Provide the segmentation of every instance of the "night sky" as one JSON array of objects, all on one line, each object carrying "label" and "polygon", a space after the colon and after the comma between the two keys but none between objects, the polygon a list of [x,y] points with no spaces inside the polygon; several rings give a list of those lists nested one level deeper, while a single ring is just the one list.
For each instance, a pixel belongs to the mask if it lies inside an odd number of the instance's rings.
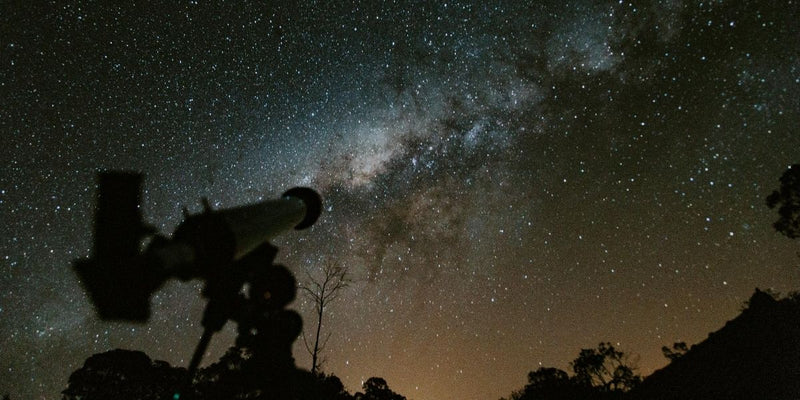
[{"label": "night sky", "polygon": [[[181,207],[199,213],[203,196],[219,209],[272,198],[296,184],[316,188],[325,198],[324,214],[312,229],[279,236],[279,260],[301,276],[331,260],[348,267],[354,282],[330,309],[324,329],[332,333],[323,369],[340,377],[352,393],[370,376],[384,377],[392,389],[414,400],[494,400],[524,386],[528,372],[544,365],[567,369],[580,350],[608,340],[630,354],[644,375],[667,363],[659,348],[677,341],[695,344],[736,316],[756,287],[785,293],[799,288],[798,243],[778,234],[770,227],[778,215],[764,204],[786,167],[800,160],[800,5],[795,1],[662,1],[410,2],[235,2],[175,1],[173,6],[111,5],[94,1],[36,3],[4,2],[0,11],[0,289],[0,391],[18,399],[58,399],[69,375],[90,355],[119,347],[145,351],[150,357],[186,367],[201,333],[201,283],[172,281],[153,296],[153,316],[147,324],[100,322],[70,265],[90,254],[97,170],[125,169],[146,173],[142,208],[146,220],[168,235],[182,220]],[[235,327],[231,323],[212,340],[206,364],[217,359],[235,341]],[[300,298],[291,305],[311,327],[312,305]],[[300,339],[294,352],[299,367],[311,368]]]}]

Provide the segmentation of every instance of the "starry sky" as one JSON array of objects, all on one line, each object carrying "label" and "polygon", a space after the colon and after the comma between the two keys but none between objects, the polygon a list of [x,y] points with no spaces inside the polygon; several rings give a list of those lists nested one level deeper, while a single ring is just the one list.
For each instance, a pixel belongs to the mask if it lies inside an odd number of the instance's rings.
[{"label": "starry sky", "polygon": [[[313,228],[277,237],[278,258],[300,277],[332,261],[348,267],[354,282],[330,308],[324,328],[331,333],[323,369],[340,377],[352,393],[370,376],[384,377],[392,389],[414,400],[496,399],[524,386],[527,372],[546,365],[565,369],[581,350],[609,340],[632,356],[643,375],[666,364],[659,348],[677,341],[697,343],[736,315],[756,287],[785,293],[799,288],[798,243],[778,235],[770,225],[778,216],[763,203],[788,165],[800,161],[800,8],[796,1],[475,1],[408,2],[398,1],[175,2],[157,6],[129,2],[115,7],[100,1],[5,3],[0,8],[0,220],[0,391],[15,398],[58,399],[68,377],[89,355],[119,347],[145,351],[150,357],[185,366],[202,332],[200,282],[170,282],[152,297],[153,317],[145,324],[100,321],[69,265],[89,255],[97,170],[125,169],[146,173],[142,209],[146,220],[168,235],[182,221],[181,207],[199,213],[201,196],[219,209],[273,198],[294,185],[312,186],[325,197],[325,212]],[[215,360],[234,342],[235,328],[229,324],[212,341],[205,363]],[[311,326],[312,304],[300,298],[292,304]],[[300,339],[294,353],[299,367],[311,368]]]}]

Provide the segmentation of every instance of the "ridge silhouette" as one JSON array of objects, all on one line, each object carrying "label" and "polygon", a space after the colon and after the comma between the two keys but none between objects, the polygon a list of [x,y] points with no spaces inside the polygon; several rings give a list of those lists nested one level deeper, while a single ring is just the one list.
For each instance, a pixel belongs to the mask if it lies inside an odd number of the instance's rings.
[{"label": "ridge silhouette", "polygon": [[756,289],[742,313],[728,322],[720,330],[710,333],[707,339],[693,346],[683,355],[649,376],[636,388],[628,394],[631,400],[670,400],[674,399],[737,400],[784,400],[800,398],[800,295],[796,294],[785,299],[777,300],[767,293]]}]

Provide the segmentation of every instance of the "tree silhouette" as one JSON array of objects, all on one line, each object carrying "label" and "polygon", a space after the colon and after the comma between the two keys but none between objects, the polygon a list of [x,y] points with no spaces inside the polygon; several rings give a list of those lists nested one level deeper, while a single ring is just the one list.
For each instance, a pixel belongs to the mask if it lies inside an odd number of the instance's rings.
[{"label": "tree silhouette", "polygon": [[406,397],[392,391],[389,387],[385,379],[378,377],[372,377],[363,383],[364,393],[358,392],[355,396],[355,400],[406,400]]},{"label": "tree silhouette", "polygon": [[794,239],[800,237],[800,164],[794,164],[785,171],[780,179],[780,188],[774,191],[767,197],[766,202],[770,208],[778,207],[779,218],[773,225],[775,230],[788,237]]},{"label": "tree silhouette", "polygon": [[613,347],[610,342],[601,342],[596,349],[582,349],[577,358],[570,363],[574,372],[571,378],[566,371],[555,368],[543,367],[528,373],[528,384],[521,390],[514,392],[511,396],[511,400],[573,400],[600,399],[605,400],[618,399],[641,382],[642,378],[634,373],[634,367],[630,365],[627,355]]},{"label": "tree silhouette", "polygon": [[73,372],[69,378],[68,386],[62,393],[65,400],[119,399],[124,400],[158,400],[167,398],[171,399],[176,390],[181,388],[188,379],[186,369],[174,367],[163,361],[152,361],[144,352],[117,349],[107,352],[93,355],[86,360],[83,367]]},{"label": "tree silhouette", "polygon": [[307,278],[307,282],[300,287],[306,296],[314,303],[317,322],[312,347],[303,333],[303,338],[305,346],[312,358],[311,374],[316,374],[321,364],[320,354],[324,349],[330,336],[330,331],[321,341],[321,331],[325,308],[340,295],[341,290],[349,286],[350,280],[348,276],[348,268],[340,266],[337,262],[329,260],[323,266],[321,276],[315,277],[306,271]]},{"label": "tree silhouette", "polygon": [[672,348],[665,346],[662,347],[662,352],[664,356],[671,361],[673,361],[681,357],[690,350],[685,342],[675,342],[672,347]]},{"label": "tree silhouette", "polygon": [[219,399],[245,397],[252,388],[247,380],[246,373],[243,369],[245,362],[250,359],[251,355],[248,349],[240,347],[231,347],[227,351],[218,361],[205,368],[200,369],[196,375],[195,386],[198,392],[201,393],[203,398],[214,399]]},{"label": "tree silhouette", "polygon": [[263,367],[253,363],[254,355],[247,348],[231,347],[219,361],[199,371],[195,380],[196,391],[199,399],[207,399],[211,400],[222,399],[253,398],[263,399],[324,400],[352,400],[353,396],[346,391],[340,379],[334,375],[316,374],[293,368],[283,378],[289,382],[281,382],[289,387],[289,392],[275,393],[275,384],[266,382]]},{"label": "tree silhouette", "polygon": [[634,368],[628,365],[628,358],[623,352],[618,350],[609,342],[601,342],[596,349],[582,349],[578,357],[571,364],[575,374],[574,379],[578,384],[595,388],[602,392],[624,392],[631,389],[641,382],[641,377],[633,372]]},{"label": "tree silhouette", "polygon": [[577,385],[568,375],[565,371],[556,368],[542,367],[528,374],[528,383],[523,390],[512,395],[512,400],[534,400],[538,399],[557,400],[564,400],[577,399],[586,395],[587,390]]},{"label": "tree silhouette", "polygon": [[634,373],[634,367],[629,364],[628,357],[608,342],[601,342],[596,349],[582,349],[577,358],[570,363],[575,373],[571,378],[566,371],[555,368],[542,367],[528,374],[528,383],[523,389],[512,394],[511,400],[579,400],[595,399],[608,400],[621,398],[631,389],[638,385],[642,380],[640,376]]},{"label": "tree silhouette", "polygon": [[353,396],[346,391],[343,384],[339,378],[334,375],[328,375],[320,373],[314,374],[303,371],[299,376],[298,392],[296,394],[295,399],[300,400],[353,400]]}]

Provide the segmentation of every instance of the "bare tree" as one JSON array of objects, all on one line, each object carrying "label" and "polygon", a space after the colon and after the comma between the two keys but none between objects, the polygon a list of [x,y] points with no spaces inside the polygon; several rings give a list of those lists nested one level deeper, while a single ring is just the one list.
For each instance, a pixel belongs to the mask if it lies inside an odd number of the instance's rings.
[{"label": "bare tree", "polygon": [[349,286],[351,281],[348,275],[348,268],[340,265],[336,261],[328,260],[322,268],[321,275],[314,277],[310,272],[306,271],[307,282],[299,286],[307,298],[313,301],[317,318],[316,330],[313,341],[313,348],[310,344],[304,332],[303,339],[306,349],[312,357],[312,362],[311,373],[316,374],[319,368],[322,363],[319,356],[324,349],[327,342],[331,335],[330,331],[321,341],[321,329],[325,310],[328,305],[337,298],[343,289]]}]

